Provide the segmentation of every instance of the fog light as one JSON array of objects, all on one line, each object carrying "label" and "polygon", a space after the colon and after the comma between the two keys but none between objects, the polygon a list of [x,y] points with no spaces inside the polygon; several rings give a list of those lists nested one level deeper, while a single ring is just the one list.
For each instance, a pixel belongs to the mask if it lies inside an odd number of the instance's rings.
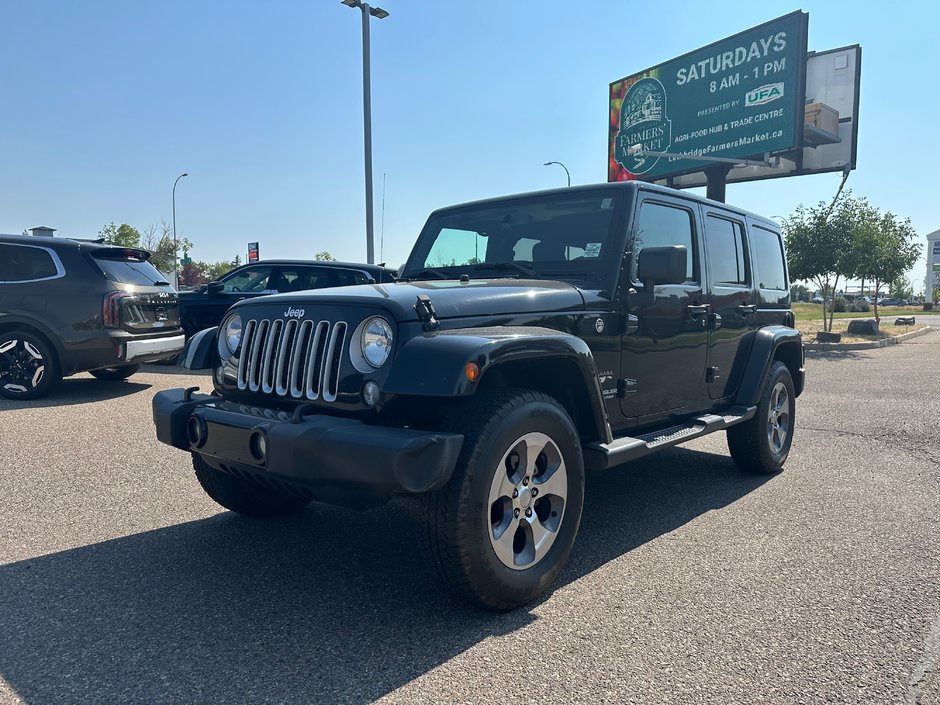
[{"label": "fog light", "polygon": [[380,396],[380,392],[379,385],[375,382],[370,380],[366,382],[363,388],[362,393],[363,400],[368,406],[373,407],[378,403]]},{"label": "fog light", "polygon": [[263,432],[259,431],[255,431],[251,436],[249,444],[249,448],[252,455],[256,460],[264,462],[266,455],[266,438]]}]

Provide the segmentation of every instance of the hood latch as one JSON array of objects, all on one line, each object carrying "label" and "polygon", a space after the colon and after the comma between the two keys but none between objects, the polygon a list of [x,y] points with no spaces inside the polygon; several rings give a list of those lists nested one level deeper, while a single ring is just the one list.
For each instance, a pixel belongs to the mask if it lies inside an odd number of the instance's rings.
[{"label": "hood latch", "polygon": [[435,330],[440,326],[431,300],[427,295],[422,294],[417,296],[417,300],[414,307],[419,318],[423,323],[423,330],[428,331]]}]

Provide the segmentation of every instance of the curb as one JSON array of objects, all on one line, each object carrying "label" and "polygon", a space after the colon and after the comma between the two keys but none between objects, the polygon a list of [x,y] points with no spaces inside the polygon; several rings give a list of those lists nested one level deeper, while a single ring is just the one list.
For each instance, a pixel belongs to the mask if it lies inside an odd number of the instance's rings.
[{"label": "curb", "polygon": [[804,348],[808,351],[844,351],[876,349],[898,344],[906,340],[932,332],[933,328],[927,325],[925,328],[876,341],[851,343],[805,343]]}]

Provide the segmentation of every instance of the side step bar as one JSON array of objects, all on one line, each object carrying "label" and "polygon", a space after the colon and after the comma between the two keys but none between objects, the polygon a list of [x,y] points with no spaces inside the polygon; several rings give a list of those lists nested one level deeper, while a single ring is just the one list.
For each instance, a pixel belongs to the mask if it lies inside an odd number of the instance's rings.
[{"label": "side step bar", "polygon": [[607,469],[644,456],[661,449],[677,445],[684,442],[750,420],[755,414],[758,407],[739,405],[730,408],[722,415],[706,414],[693,419],[683,424],[651,432],[634,437],[620,437],[608,444],[595,442],[582,446],[585,467],[592,470]]}]

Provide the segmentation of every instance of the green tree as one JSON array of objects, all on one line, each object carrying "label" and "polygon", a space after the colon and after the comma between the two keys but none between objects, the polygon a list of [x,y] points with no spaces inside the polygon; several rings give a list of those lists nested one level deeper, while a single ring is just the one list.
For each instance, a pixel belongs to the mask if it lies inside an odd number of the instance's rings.
[{"label": "green tree", "polygon": [[901,275],[894,280],[889,285],[889,297],[906,300],[911,300],[914,296],[913,291],[913,287],[905,275]]},{"label": "green tree", "polygon": [[791,277],[796,280],[803,280],[811,282],[822,291],[824,329],[831,332],[833,313],[830,309],[827,321],[827,307],[838,287],[840,279],[851,268],[848,261],[855,232],[867,203],[862,199],[854,199],[849,192],[845,192],[830,205],[822,201],[813,207],[799,206],[784,223],[784,229]]},{"label": "green tree", "polygon": [[140,247],[142,236],[139,230],[125,223],[118,226],[112,221],[99,230],[99,236],[103,238],[106,243],[123,247]]},{"label": "green tree", "polygon": [[241,262],[240,255],[236,254],[235,258],[231,261],[231,268],[235,268],[239,266],[241,266]]},{"label": "green tree", "polygon": [[921,246],[915,242],[917,235],[909,219],[903,220],[891,212],[881,213],[876,208],[866,205],[859,224],[854,233],[850,261],[849,275],[871,281],[875,300],[874,313],[876,320],[880,320],[877,301],[884,286],[904,276],[911,268],[919,257]]},{"label": "green tree", "polygon": [[229,261],[224,261],[211,264],[198,263],[203,266],[203,270],[209,281],[214,281],[219,279],[233,269],[233,263]]},{"label": "green tree", "polygon": [[320,261],[336,261],[334,257],[327,251],[319,251],[314,254],[314,259]]}]

